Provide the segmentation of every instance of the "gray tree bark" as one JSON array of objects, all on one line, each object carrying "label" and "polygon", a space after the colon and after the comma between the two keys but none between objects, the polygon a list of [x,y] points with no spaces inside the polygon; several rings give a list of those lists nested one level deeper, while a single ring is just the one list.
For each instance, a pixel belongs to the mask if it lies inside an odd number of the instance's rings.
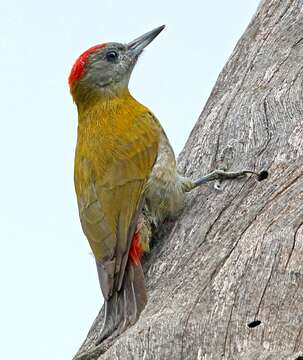
[{"label": "gray tree bark", "polygon": [[102,311],[98,316],[75,359],[151,359],[250,359],[303,359],[303,108],[302,97],[303,65],[303,2],[299,0],[264,0],[220,75],[208,101],[179,158],[180,170],[193,179],[223,165],[232,170],[247,168],[258,170],[265,168],[269,170],[269,179],[257,183],[255,177],[248,177],[238,181],[225,181],[221,192],[216,191],[212,185],[204,186],[188,194],[186,207],[176,221],[164,225],[150,254],[144,260],[148,298],[148,303],[138,322],[112,343],[95,347],[94,340],[102,322]]}]

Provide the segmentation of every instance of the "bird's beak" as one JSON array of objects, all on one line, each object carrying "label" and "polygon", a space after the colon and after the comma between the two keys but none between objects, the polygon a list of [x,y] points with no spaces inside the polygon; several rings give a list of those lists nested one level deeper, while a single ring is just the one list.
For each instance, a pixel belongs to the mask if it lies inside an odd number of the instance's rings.
[{"label": "bird's beak", "polygon": [[139,55],[148,44],[152,42],[152,41],[165,27],[165,25],[161,25],[163,26],[158,27],[153,30],[148,32],[132,41],[128,44],[127,45],[129,50],[130,50],[136,54],[137,55]]}]

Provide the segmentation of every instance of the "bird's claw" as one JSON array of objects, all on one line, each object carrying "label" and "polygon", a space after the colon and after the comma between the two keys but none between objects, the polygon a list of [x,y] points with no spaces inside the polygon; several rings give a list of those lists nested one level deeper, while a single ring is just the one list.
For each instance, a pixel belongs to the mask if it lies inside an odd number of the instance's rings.
[{"label": "bird's claw", "polygon": [[230,179],[242,178],[245,177],[250,174],[258,176],[257,177],[257,181],[261,181],[267,178],[268,176],[268,172],[267,170],[263,170],[258,173],[254,171],[250,170],[244,170],[233,172],[228,172],[224,170],[218,169],[210,173],[191,183],[191,187],[189,187],[184,191],[190,191],[195,188],[203,184],[205,184],[211,181],[216,181],[214,187],[217,190],[221,190],[221,185],[222,181]]}]

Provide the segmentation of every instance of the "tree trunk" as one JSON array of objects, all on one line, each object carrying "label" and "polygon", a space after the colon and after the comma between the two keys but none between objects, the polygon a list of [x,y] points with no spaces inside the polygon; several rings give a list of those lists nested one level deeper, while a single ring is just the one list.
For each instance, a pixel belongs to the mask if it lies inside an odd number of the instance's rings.
[{"label": "tree trunk", "polygon": [[218,167],[228,166],[229,170],[250,169],[269,169],[269,178],[259,183],[253,176],[236,181],[224,181],[222,191],[214,190],[213,183],[188,193],[186,207],[176,221],[164,225],[151,252],[144,260],[148,298],[148,303],[138,322],[110,344],[95,347],[94,340],[101,326],[103,313],[99,314],[75,359],[151,359],[195,359],[199,360],[220,359],[303,359],[303,120],[302,88],[303,72],[303,2],[299,0],[264,0],[220,75],[208,101],[179,159],[180,171],[194,179]]}]

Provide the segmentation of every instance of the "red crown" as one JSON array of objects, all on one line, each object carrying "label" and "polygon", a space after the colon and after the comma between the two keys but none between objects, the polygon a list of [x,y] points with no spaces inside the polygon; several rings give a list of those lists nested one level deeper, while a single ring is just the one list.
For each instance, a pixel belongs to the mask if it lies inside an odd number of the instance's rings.
[{"label": "red crown", "polygon": [[86,63],[89,56],[91,54],[97,50],[105,47],[107,45],[105,44],[100,44],[90,48],[81,54],[75,62],[72,68],[69,76],[68,79],[69,86],[71,87],[75,80],[79,80],[82,76],[84,72]]}]

